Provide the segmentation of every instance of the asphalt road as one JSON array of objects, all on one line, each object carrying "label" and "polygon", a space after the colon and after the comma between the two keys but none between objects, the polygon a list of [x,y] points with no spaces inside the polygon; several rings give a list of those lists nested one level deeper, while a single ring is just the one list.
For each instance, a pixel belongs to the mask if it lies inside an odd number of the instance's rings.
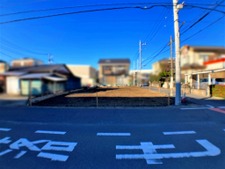
[{"label": "asphalt road", "polygon": [[225,165],[225,108],[197,107],[188,107],[146,108],[118,109],[102,108],[97,109],[91,108],[57,108],[25,107],[0,107],[0,163],[1,169],[22,169],[26,168],[35,169],[133,169],[172,169],[176,168],[183,169],[224,169]]}]

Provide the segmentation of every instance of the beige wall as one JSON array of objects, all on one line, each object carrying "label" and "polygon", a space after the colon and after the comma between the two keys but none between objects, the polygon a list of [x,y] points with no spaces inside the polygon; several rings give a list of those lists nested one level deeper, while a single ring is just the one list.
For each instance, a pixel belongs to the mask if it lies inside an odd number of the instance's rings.
[{"label": "beige wall", "polygon": [[[108,63],[110,64],[105,63],[103,64],[99,64],[99,72],[98,76],[100,81],[100,83],[106,83],[106,85],[113,85],[111,86],[118,85],[128,85],[129,83],[129,70],[130,64],[126,63]],[[127,75],[115,76],[104,76],[103,73],[103,66],[117,66],[119,65],[124,66],[127,72]]]},{"label": "beige wall", "polygon": [[92,67],[87,65],[67,65],[67,66],[73,74],[74,75],[80,77],[81,79],[82,86],[94,86],[96,83],[97,74],[96,70]]},{"label": "beige wall", "polygon": [[13,60],[11,63],[12,67],[18,67],[29,66],[40,65],[44,63],[38,60],[34,59],[30,58],[32,59],[23,59]]}]

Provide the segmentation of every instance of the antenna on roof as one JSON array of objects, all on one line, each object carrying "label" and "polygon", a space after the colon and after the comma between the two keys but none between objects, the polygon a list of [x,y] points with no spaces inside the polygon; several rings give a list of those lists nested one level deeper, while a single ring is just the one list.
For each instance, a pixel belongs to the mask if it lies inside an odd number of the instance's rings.
[{"label": "antenna on roof", "polygon": [[53,62],[53,56],[50,54],[48,54],[48,64],[52,64]]}]

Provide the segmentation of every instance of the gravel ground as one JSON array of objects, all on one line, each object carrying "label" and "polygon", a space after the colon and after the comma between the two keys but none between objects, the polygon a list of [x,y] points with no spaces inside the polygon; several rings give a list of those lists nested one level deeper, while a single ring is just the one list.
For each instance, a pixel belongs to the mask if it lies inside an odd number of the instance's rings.
[{"label": "gravel ground", "polygon": [[101,87],[103,88],[91,89],[80,92],[67,94],[68,95],[63,95],[59,96],[39,102],[34,104],[36,106],[45,106],[68,107],[145,107],[164,106],[168,106],[168,103],[173,104],[174,104],[174,98],[169,98],[164,94],[152,91],[147,89],[136,87],[119,87],[115,88],[111,87]]}]

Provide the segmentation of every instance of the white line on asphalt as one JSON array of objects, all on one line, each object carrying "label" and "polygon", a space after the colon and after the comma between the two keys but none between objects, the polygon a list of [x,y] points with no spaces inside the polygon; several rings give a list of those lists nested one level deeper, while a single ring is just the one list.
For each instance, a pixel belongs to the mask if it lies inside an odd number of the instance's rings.
[{"label": "white line on asphalt", "polygon": [[28,152],[26,151],[22,151],[13,158],[17,159],[21,157]]},{"label": "white line on asphalt", "polygon": [[52,131],[42,130],[38,130],[36,131],[35,132],[35,133],[44,134],[54,134],[63,135],[67,133],[63,131]]},{"label": "white line on asphalt", "polygon": [[205,105],[210,108],[214,108],[214,106],[210,105]]},{"label": "white line on asphalt", "polygon": [[177,135],[190,134],[196,134],[196,132],[194,131],[177,131],[173,132],[163,132],[164,135]]},{"label": "white line on asphalt", "polygon": [[[135,154],[116,154],[116,159],[122,160],[123,159],[140,159],[153,160],[157,160],[175,158],[183,158],[198,157],[215,156],[217,156],[221,154],[221,150],[217,147],[211,143],[207,140],[196,140],[204,149],[205,147],[205,151],[195,152],[188,152],[170,153],[153,153]],[[154,163],[149,163],[152,164]]]},{"label": "white line on asphalt", "polygon": [[7,150],[0,152],[0,156],[2,156],[14,150],[8,149]]},{"label": "white line on asphalt", "polygon": [[66,161],[67,160],[69,156],[65,155],[57,154],[49,153],[41,152],[36,156],[39,157],[50,159],[53,161]]},{"label": "white line on asphalt", "polygon": [[10,131],[12,129],[8,128],[0,128],[0,131]]},{"label": "white line on asphalt", "polygon": [[190,108],[179,108],[182,110],[198,110],[205,109],[209,109],[209,107],[190,107],[192,108],[188,107]]},{"label": "white line on asphalt", "polygon": [[131,133],[97,133],[97,136],[131,136]]}]

